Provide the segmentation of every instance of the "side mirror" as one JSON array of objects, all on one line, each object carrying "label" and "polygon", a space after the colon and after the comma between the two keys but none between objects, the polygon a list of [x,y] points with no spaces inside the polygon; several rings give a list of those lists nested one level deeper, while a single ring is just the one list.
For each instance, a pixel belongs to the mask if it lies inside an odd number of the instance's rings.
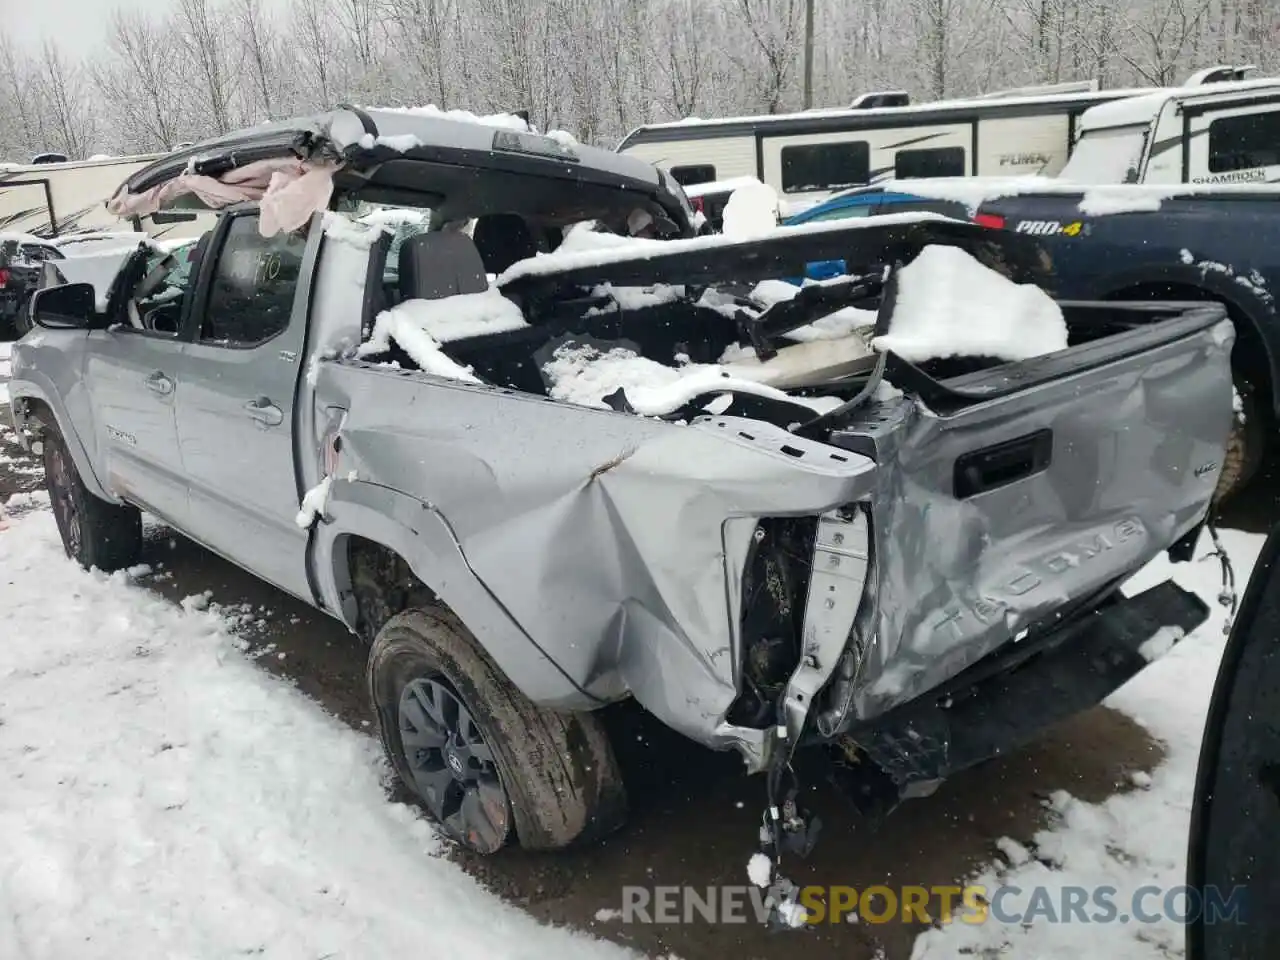
[{"label": "side mirror", "polygon": [[48,329],[88,329],[96,312],[96,291],[91,283],[70,283],[37,290],[32,296],[29,308],[34,322]]}]

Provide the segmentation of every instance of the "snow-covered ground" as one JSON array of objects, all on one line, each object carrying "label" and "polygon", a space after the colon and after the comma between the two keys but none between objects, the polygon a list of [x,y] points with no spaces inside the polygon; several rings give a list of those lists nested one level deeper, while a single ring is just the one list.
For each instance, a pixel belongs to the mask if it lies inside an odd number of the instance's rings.
[{"label": "snow-covered ground", "polygon": [[[499,901],[439,853],[442,845],[412,810],[387,800],[384,763],[372,738],[331,718],[296,689],[256,668],[217,609],[206,609],[203,596],[176,606],[145,589],[146,569],[110,576],[82,572],[65,558],[44,493],[15,495],[8,529],[0,530],[0,955],[18,960],[162,957],[379,958],[404,953],[513,958],[625,958],[623,948],[543,925]],[[1175,888],[1183,882],[1187,819],[1203,717],[1222,646],[1223,615],[1216,606],[1213,619],[1111,700],[1167,744],[1168,760],[1133,791],[1093,806],[1060,794],[1053,803],[1057,821],[1033,837],[1014,837],[1000,844],[1013,865],[991,868],[978,880],[987,884],[1115,886],[1121,894],[1149,882]],[[916,960],[958,956],[1163,959],[1181,954],[1182,929],[1171,923],[1010,927],[991,921],[981,927],[958,923],[917,939]],[[1219,565],[1209,559],[1172,567],[1176,579],[1211,601],[1219,591]],[[1261,537],[1226,532],[1241,586],[1261,545]],[[1138,575],[1135,586],[1162,580],[1171,567],[1162,559]],[[616,899],[616,890],[601,890],[602,903]]]},{"label": "snow-covered ground", "polygon": [[11,350],[12,344],[4,341],[0,346],[0,404],[7,403],[9,399],[9,395],[7,382],[11,375]]},{"label": "snow-covered ground", "polygon": [[[1009,912],[1025,912],[1035,887],[1049,887],[1054,905],[1063,902],[1057,891],[1066,886],[1116,888],[1112,901],[1121,913],[1126,912],[1135,890],[1153,884],[1168,892],[1185,884],[1189,815],[1204,719],[1224,644],[1225,611],[1215,600],[1221,589],[1221,569],[1205,538],[1194,562],[1174,565],[1161,557],[1130,581],[1131,590],[1144,589],[1170,576],[1213,606],[1211,620],[1111,697],[1107,705],[1130,715],[1166,745],[1167,758],[1149,777],[1138,776],[1135,790],[1115,796],[1100,804],[1084,803],[1061,791],[1051,801],[1054,823],[1031,838],[1011,838],[1003,844],[1005,861],[981,872],[973,881],[991,890],[1000,885],[1020,887],[1024,894],[1005,899]],[[1162,960],[1183,955],[1185,928],[1170,920],[1154,923],[1036,923],[1029,927],[1013,927],[990,920],[983,924],[956,923],[918,937],[911,960],[950,960],[957,956],[1078,960],[1083,957],[1135,960]],[[1264,538],[1226,530],[1221,536],[1233,564],[1241,594]],[[1149,896],[1140,903],[1148,915],[1160,909],[1163,896]],[[1091,903],[1085,913],[1096,913]]]},{"label": "snow-covered ground", "polygon": [[216,612],[165,602],[126,577],[84,573],[66,560],[44,494],[18,495],[10,502],[11,524],[0,536],[0,938],[4,960],[262,956],[275,960],[454,955],[481,958],[626,958],[621,948],[543,925],[493,897],[439,853],[441,844],[413,811],[386,799],[381,758],[372,739],[339,723],[294,689],[253,667]]}]

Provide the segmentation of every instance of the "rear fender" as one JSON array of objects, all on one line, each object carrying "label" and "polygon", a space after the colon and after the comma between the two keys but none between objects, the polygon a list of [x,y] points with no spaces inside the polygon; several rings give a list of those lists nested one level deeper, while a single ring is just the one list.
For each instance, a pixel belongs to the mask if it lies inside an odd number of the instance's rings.
[{"label": "rear fender", "polygon": [[401,556],[416,577],[459,617],[505,675],[530,700],[545,707],[583,711],[601,706],[603,702],[584,691],[527,635],[468,567],[446,520],[428,504],[400,492],[373,483],[336,481],[313,536],[312,563],[323,604],[354,631],[356,627],[355,598],[351,586],[347,549],[347,538],[355,536],[381,544]]}]

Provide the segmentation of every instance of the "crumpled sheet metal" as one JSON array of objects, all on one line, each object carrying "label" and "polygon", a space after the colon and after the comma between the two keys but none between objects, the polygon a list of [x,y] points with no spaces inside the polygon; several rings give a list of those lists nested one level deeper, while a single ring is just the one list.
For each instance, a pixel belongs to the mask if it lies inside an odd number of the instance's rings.
[{"label": "crumpled sheet metal", "polygon": [[[1095,380],[1087,375],[1034,388],[1005,402],[983,405],[945,419],[914,410],[882,451],[877,490],[873,493],[877,591],[873,633],[852,697],[851,718],[870,719],[937,686],[1052,613],[1067,599],[1083,597],[1152,560],[1197,524],[1205,514],[1217,475],[1205,467],[1220,464],[1231,418],[1230,341],[1219,343],[1208,329],[1191,344],[1166,349],[1159,360],[1145,354]],[[963,501],[952,494],[955,463],[959,455],[1042,428],[1053,430],[1054,458],[1047,472]]]},{"label": "crumpled sheet metal", "polygon": [[726,418],[685,426],[452,385],[438,385],[388,372],[374,378],[345,364],[328,364],[326,374],[344,372],[351,413],[343,430],[344,456],[360,473],[428,502],[446,518],[471,569],[541,648],[586,691],[607,700],[630,693],[659,719],[700,742],[716,743],[715,729],[737,693],[736,592],[749,542],[733,518],[786,515],[809,516],[864,498],[876,470],[866,457],[805,440],[761,422]]}]

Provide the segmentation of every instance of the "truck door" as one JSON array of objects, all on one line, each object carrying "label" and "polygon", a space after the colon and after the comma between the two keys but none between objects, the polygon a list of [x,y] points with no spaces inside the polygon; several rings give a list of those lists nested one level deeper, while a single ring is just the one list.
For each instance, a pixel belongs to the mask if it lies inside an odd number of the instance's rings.
[{"label": "truck door", "polygon": [[177,412],[179,444],[190,487],[191,508],[187,528],[193,537],[285,590],[305,598],[310,596],[305,569],[306,532],[294,523],[300,505],[293,446],[294,401],[307,318],[294,314],[294,299],[307,246],[306,230],[263,238],[256,209],[224,215],[218,227],[188,323],[192,338],[184,357],[184,388]]},{"label": "truck door", "polygon": [[1190,116],[1189,180],[1193,183],[1255,183],[1280,182],[1280,104],[1268,103],[1221,109],[1207,109]]},{"label": "truck door", "polygon": [[[173,525],[183,526],[188,512],[187,483],[180,456],[176,429],[175,404],[184,387],[179,372],[184,345],[176,327],[164,330],[131,323],[118,323],[105,330],[92,330],[88,335],[84,377],[94,425],[95,439],[107,487]],[[179,290],[184,288],[185,279],[176,285]]]}]

